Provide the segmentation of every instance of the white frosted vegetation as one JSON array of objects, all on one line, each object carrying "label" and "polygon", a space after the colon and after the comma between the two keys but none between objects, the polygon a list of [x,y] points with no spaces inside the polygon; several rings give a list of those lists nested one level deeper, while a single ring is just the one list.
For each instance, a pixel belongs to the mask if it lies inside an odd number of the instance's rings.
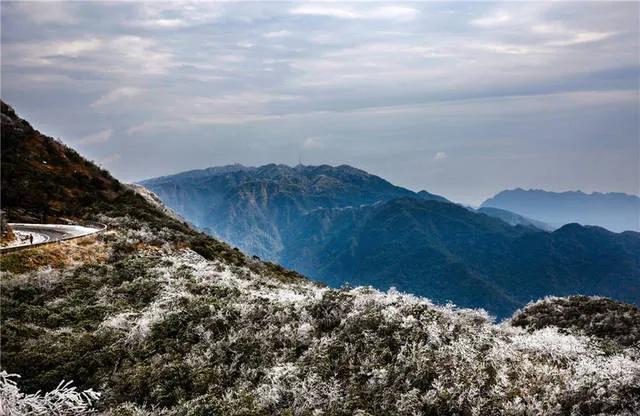
[{"label": "white frosted vegetation", "polygon": [[[122,379],[135,380],[139,370],[142,396],[128,396],[130,388],[104,382],[103,397],[119,397],[138,402],[119,405],[124,414],[305,414],[414,415],[430,414],[509,415],[630,415],[639,413],[640,366],[632,348],[603,349],[601,342],[589,336],[572,334],[550,327],[529,331],[504,323],[497,326],[484,311],[434,305],[430,300],[393,291],[384,292],[364,287],[340,290],[327,289],[308,282],[287,283],[257,274],[247,268],[207,260],[189,249],[172,249],[162,237],[154,250],[138,257],[146,267],[142,270],[123,265],[122,281],[103,286],[96,292],[97,305],[110,311],[94,331],[116,337],[115,344],[124,345],[129,357],[129,371]],[[132,244],[156,239],[158,235],[141,226],[118,238]],[[123,288],[143,287],[133,294],[134,299],[152,291],[149,301],[139,305],[134,302],[116,306]],[[46,271],[37,279],[43,288],[61,281],[65,273]],[[163,408],[153,404],[171,395],[175,385],[177,399]],[[15,284],[24,284],[29,279],[19,278]],[[119,414],[116,408],[104,414]],[[186,378],[191,388],[182,387]]]},{"label": "white frosted vegetation", "polygon": [[[337,413],[368,395],[380,412],[422,414],[427,409],[444,409],[454,412],[464,409],[475,416],[499,411],[505,414],[590,414],[595,411],[607,414],[613,408],[625,413],[619,408],[640,409],[637,399],[623,393],[639,382],[640,365],[625,355],[607,356],[597,349],[588,337],[563,334],[553,327],[527,333],[523,329],[494,325],[484,311],[460,310],[451,305],[437,307],[427,300],[392,290],[386,293],[363,287],[342,291],[331,290],[308,284],[285,284],[253,275],[246,269],[233,270],[219,263],[207,261],[191,251],[184,250],[167,257],[171,265],[156,270],[163,288],[157,299],[140,313],[128,330],[127,339],[143,340],[153,325],[178,310],[177,299],[189,297],[185,280],[178,271],[188,269],[198,286],[235,291],[226,304],[213,306],[208,320],[230,328],[223,337],[201,325],[198,330],[201,341],[191,349],[187,363],[195,369],[215,363],[218,357],[232,355],[230,367],[239,367],[244,378],[225,388],[230,399],[240,393],[252,395],[259,411],[276,412],[294,408],[296,413]],[[247,347],[256,355],[255,362],[244,362]],[[372,403],[361,403],[363,412]],[[260,378],[258,383],[248,382],[254,377]]]},{"label": "white frosted vegetation", "polygon": [[92,404],[100,398],[100,394],[92,390],[77,391],[75,387],[71,386],[72,382],[61,381],[55,389],[44,393],[38,392],[31,394],[21,392],[16,381],[20,376],[13,374],[9,374],[5,371],[0,371],[0,414],[8,416],[44,416],[48,415],[65,416],[81,415],[91,413]]}]

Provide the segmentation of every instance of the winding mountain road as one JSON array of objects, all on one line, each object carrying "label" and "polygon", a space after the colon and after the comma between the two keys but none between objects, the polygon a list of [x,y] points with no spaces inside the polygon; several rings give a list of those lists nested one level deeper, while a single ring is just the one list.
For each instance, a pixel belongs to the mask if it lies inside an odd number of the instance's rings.
[{"label": "winding mountain road", "polygon": [[[16,249],[39,245],[51,242],[66,240],[81,237],[102,231],[104,228],[97,228],[74,225],[44,224],[9,223],[9,225],[17,237],[12,244],[1,248],[0,250]],[[30,240],[29,236],[33,236],[33,245]]]}]

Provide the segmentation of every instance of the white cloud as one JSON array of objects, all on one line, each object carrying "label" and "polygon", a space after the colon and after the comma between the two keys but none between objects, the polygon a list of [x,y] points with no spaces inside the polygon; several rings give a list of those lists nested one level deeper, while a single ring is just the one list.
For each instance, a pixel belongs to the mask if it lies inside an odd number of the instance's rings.
[{"label": "white cloud", "polygon": [[305,15],[311,15],[332,17],[346,19],[355,19],[359,18],[359,14],[354,11],[347,9],[334,7],[318,6],[301,6],[290,10],[290,14]]},{"label": "white cloud", "polygon": [[543,23],[539,23],[531,26],[531,31],[536,34],[547,35],[570,36],[574,33],[565,27],[559,24]]},{"label": "white cloud", "polygon": [[166,72],[173,63],[172,54],[161,49],[158,41],[144,37],[134,36],[121,36],[109,42],[107,53],[112,53],[120,59],[116,66],[114,60],[111,61],[114,70],[139,72],[149,74],[162,74]]},{"label": "white cloud", "polygon": [[615,32],[582,31],[569,29],[562,25],[556,23],[556,24],[541,23],[533,26],[531,30],[533,33],[545,36],[554,37],[557,39],[547,41],[546,45],[555,46],[569,46],[586,43],[595,42],[606,39],[616,34]]},{"label": "white cloud", "polygon": [[434,161],[440,161],[444,160],[448,158],[448,156],[445,152],[439,151],[438,153],[437,151],[433,158]]},{"label": "white cloud", "polygon": [[258,114],[245,113],[245,114],[238,113],[234,114],[208,115],[202,115],[186,116],[185,119],[187,125],[222,125],[239,124],[259,122],[263,121],[276,120],[282,118],[280,115]]},{"label": "white cloud", "polygon": [[[17,65],[41,67],[53,66],[56,70],[86,71],[94,73],[105,73],[111,76],[115,73],[126,74],[164,74],[173,64],[173,56],[159,47],[159,42],[152,39],[135,36],[117,36],[112,38],[106,37],[95,37],[75,39],[64,39],[30,42],[2,43],[2,60]],[[72,60],[61,60],[57,57],[84,58]]]},{"label": "white cloud", "polygon": [[195,3],[177,1],[173,2],[141,2],[138,12],[140,17],[127,23],[130,26],[139,27],[147,29],[176,29],[201,24],[215,20],[221,15],[221,5],[216,2],[199,2]]},{"label": "white cloud", "polygon": [[133,26],[151,29],[170,29],[182,27],[187,26],[187,22],[181,19],[176,18],[170,19],[164,19],[160,18],[158,19],[151,19],[135,20],[128,23],[128,25]]},{"label": "white cloud", "polygon": [[102,42],[98,39],[94,38],[82,39],[65,42],[59,42],[52,44],[48,54],[53,55],[64,55],[72,57],[77,57],[83,54],[95,51],[101,46]]},{"label": "white cloud", "polygon": [[307,137],[303,142],[302,147],[307,150],[309,150],[320,149],[324,147],[323,143],[317,139],[313,137]]},{"label": "white cloud", "polygon": [[179,127],[184,127],[184,122],[173,120],[154,120],[152,121],[145,121],[139,124],[129,127],[126,131],[127,135],[134,136],[140,134],[152,134],[156,133],[165,132],[169,130],[175,130]]},{"label": "white cloud", "polygon": [[366,10],[357,10],[352,8],[348,8],[331,6],[318,6],[312,5],[310,6],[301,6],[289,10],[290,14],[302,15],[323,16],[344,19],[369,19],[392,20],[410,20],[415,18],[418,14],[418,10],[410,7],[402,6],[387,6],[377,7]]},{"label": "white cloud", "polygon": [[606,39],[610,37],[615,33],[611,32],[605,32],[601,33],[597,32],[579,32],[581,33],[576,33],[569,39],[550,42],[549,41],[549,45],[556,46],[569,46],[586,43],[595,42]]},{"label": "white cloud", "polygon": [[58,1],[54,2],[42,1],[37,1],[30,2],[26,1],[15,3],[15,6],[19,12],[23,14],[28,20],[38,24],[72,24],[78,22],[72,2],[64,2]]},{"label": "white cloud", "polygon": [[581,111],[591,108],[637,104],[639,94],[635,91],[623,90],[609,90],[607,91],[570,92],[547,94],[540,94],[517,96],[500,96],[458,100],[438,101],[422,104],[363,108],[349,112],[349,114],[365,114],[377,117],[395,114],[419,114],[424,117],[428,116],[440,118],[456,117],[491,117],[508,115],[509,117],[548,112],[568,111],[572,109],[581,109]]},{"label": "white cloud", "polygon": [[137,88],[129,87],[123,87],[111,91],[98,98],[98,99],[89,106],[94,107],[98,107],[114,103],[123,99],[131,98],[136,96],[136,95],[140,94],[141,90]]},{"label": "white cloud", "polygon": [[491,52],[502,54],[513,55],[524,55],[532,53],[539,53],[545,51],[541,48],[530,45],[503,44],[499,43],[473,43],[468,46],[473,49],[485,50]]},{"label": "white cloud", "polygon": [[101,40],[96,38],[89,38],[85,39],[65,40],[36,42],[25,42],[3,45],[3,60],[7,60],[11,62],[15,65],[37,66],[42,65],[48,65],[52,63],[52,58],[63,56],[72,58],[76,58],[88,55],[100,49],[103,44]]},{"label": "white cloud", "polygon": [[284,94],[274,94],[265,92],[253,91],[247,91],[245,92],[209,97],[193,97],[189,98],[187,105],[191,105],[198,109],[204,110],[208,112],[212,110],[234,110],[232,109],[245,110],[252,106],[258,106],[271,103],[292,101],[299,100],[299,96]]},{"label": "white cloud", "polygon": [[99,160],[99,164],[106,167],[112,167],[115,163],[116,162],[121,159],[121,154],[119,153],[115,153],[110,155]]},{"label": "white cloud", "polygon": [[127,134],[131,135],[164,132],[168,130],[182,130],[192,128],[196,126],[246,124],[280,119],[288,114],[281,114],[277,109],[285,105],[291,105],[300,100],[300,96],[254,91],[206,97],[202,96],[192,96],[184,97],[167,95],[162,97],[161,102],[173,102],[172,106],[164,104],[160,110],[167,116],[161,120],[148,120],[132,126],[127,129]]},{"label": "white cloud", "polygon": [[291,36],[292,32],[285,30],[282,30],[278,31],[273,31],[264,33],[262,36],[266,38],[282,38],[286,37]]},{"label": "white cloud", "polygon": [[364,18],[381,19],[404,20],[410,20],[415,18],[418,14],[418,10],[413,8],[402,6],[385,6],[383,7],[377,8],[367,13],[364,13]]},{"label": "white cloud", "polygon": [[471,24],[476,26],[488,28],[501,26],[508,23],[512,21],[512,16],[506,12],[502,11],[498,11],[490,15],[475,19],[471,20]]},{"label": "white cloud", "polygon": [[161,133],[165,133],[168,131],[184,131],[196,127],[216,125],[241,125],[241,124],[262,122],[281,119],[282,117],[278,115],[252,114],[196,114],[192,115],[186,114],[180,116],[172,119],[162,120],[151,120],[132,126],[125,131],[129,136],[142,135],[147,135]]},{"label": "white cloud", "polygon": [[107,142],[111,138],[112,134],[112,129],[107,129],[85,136],[78,140],[78,144],[95,144]]}]

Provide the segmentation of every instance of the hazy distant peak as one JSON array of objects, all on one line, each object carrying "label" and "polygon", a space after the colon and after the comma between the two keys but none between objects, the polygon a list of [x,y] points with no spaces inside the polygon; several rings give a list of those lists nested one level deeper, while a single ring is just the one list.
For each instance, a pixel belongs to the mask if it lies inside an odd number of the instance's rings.
[{"label": "hazy distant peak", "polygon": [[592,196],[596,197],[601,196],[607,196],[636,199],[640,200],[640,196],[621,192],[605,192],[595,191],[588,193],[581,190],[572,190],[556,192],[557,191],[549,191],[537,188],[524,189],[519,187],[517,188],[500,191],[494,197],[487,199],[490,200],[502,195],[513,194],[540,194],[552,196]]},{"label": "hazy distant peak", "polygon": [[512,190],[505,190],[486,200],[480,207],[490,207],[504,209],[558,227],[568,223],[579,223],[585,225],[594,225],[604,227],[612,231],[619,232],[627,230],[640,231],[640,200],[638,196],[617,192],[606,193],[594,192],[589,194],[579,191],[552,192],[538,189],[525,190],[519,188]]},{"label": "hazy distant peak", "polygon": [[451,202],[447,199],[439,195],[433,194],[425,190],[422,190],[418,192],[417,191],[417,195],[424,199],[431,200],[435,200],[443,202]]}]

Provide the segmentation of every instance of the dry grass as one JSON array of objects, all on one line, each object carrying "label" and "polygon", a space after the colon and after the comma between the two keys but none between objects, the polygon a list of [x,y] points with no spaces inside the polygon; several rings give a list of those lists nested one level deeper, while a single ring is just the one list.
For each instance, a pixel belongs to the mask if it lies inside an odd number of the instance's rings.
[{"label": "dry grass", "polygon": [[78,264],[93,263],[101,263],[106,261],[108,257],[108,249],[105,243],[97,240],[95,236],[92,236],[84,238],[57,243],[36,247],[2,255],[0,258],[0,270],[15,273],[22,273],[38,269],[47,266],[56,269]]},{"label": "dry grass", "polygon": [[135,251],[143,253],[146,255],[157,255],[162,253],[163,252],[162,247],[155,245],[147,243],[142,242],[138,242],[133,245]]},{"label": "dry grass", "polygon": [[4,246],[7,245],[12,242],[16,237],[11,227],[7,225],[7,229],[6,234],[2,235],[0,235],[0,246]]}]

